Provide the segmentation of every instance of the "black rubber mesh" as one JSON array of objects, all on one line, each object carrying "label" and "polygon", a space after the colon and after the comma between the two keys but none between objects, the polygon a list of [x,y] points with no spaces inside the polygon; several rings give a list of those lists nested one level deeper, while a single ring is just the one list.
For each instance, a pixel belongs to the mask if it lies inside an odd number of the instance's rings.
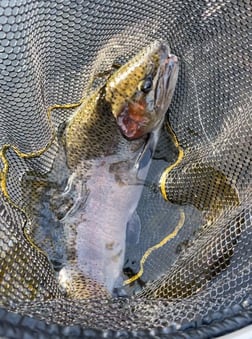
[{"label": "black rubber mesh", "polygon": [[[20,181],[26,173],[38,173],[42,175],[50,170],[58,147],[55,143],[39,157],[25,159],[8,146],[5,158],[9,164],[7,188],[15,207],[1,193],[0,266],[0,304],[10,310],[62,325],[79,325],[83,328],[92,328],[136,331],[140,329],[164,328],[168,327],[183,330],[188,323],[200,324],[251,308],[251,266],[251,89],[249,71],[250,53],[248,36],[250,5],[249,1],[102,1],[58,1],[0,1],[1,72],[0,81],[1,110],[0,131],[1,145],[12,145],[24,153],[38,152],[50,144],[54,129],[66,118],[65,112],[57,111],[48,120],[47,109],[51,105],[78,101],[87,87],[91,75],[110,68],[115,61],[125,61],[154,39],[166,39],[180,61],[179,79],[168,115],[169,122],[184,152],[183,160],[167,175],[165,182],[169,202],[164,201],[157,187],[161,173],[177,159],[178,151],[164,129],[147,181],[154,184],[144,190],[138,209],[143,224],[139,247],[132,249],[129,243],[124,272],[129,275],[138,272],[140,260],[145,251],[173,231],[181,212],[185,214],[185,222],[177,237],[151,255],[145,263],[141,286],[149,282],[137,295],[121,300],[87,300],[77,301],[65,300],[58,288],[50,262],[28,239],[23,229],[33,230],[33,222],[30,196]],[[133,295],[139,288],[137,283],[126,288]],[[25,216],[19,207],[30,210]],[[1,169],[6,165],[2,160]]]}]

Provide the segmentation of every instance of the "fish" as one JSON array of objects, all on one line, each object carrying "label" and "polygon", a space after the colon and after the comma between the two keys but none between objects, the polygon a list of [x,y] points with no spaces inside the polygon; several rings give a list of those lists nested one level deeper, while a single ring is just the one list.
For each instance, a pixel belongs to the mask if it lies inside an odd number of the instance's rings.
[{"label": "fish", "polygon": [[163,122],[175,89],[178,73],[178,58],[170,52],[167,42],[163,41],[155,41],[142,50],[108,77],[106,82],[83,100],[81,104],[67,122],[63,141],[67,164],[70,174],[63,196],[71,196],[73,203],[71,209],[67,211],[61,220],[64,226],[68,254],[66,263],[59,273],[60,280],[64,282],[70,271],[83,276],[83,283],[71,289],[71,297],[80,298],[84,289],[92,290],[92,282],[101,286],[111,295],[120,284],[120,277],[124,261],[127,227],[135,227],[136,237],[142,227],[136,224],[136,210]]}]

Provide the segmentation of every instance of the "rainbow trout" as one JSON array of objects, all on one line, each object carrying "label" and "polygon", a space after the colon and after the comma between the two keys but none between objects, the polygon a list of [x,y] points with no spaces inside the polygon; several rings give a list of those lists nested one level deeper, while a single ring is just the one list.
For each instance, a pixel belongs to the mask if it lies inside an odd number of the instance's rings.
[{"label": "rainbow trout", "polygon": [[[162,124],[173,94],[176,83],[178,70],[178,64],[176,56],[170,54],[169,48],[165,42],[155,41],[111,75],[104,85],[84,100],[69,121],[65,131],[65,138],[64,142],[67,164],[71,172],[66,191],[74,196],[74,205],[66,214],[62,220],[66,234],[68,258],[65,266],[59,273],[60,282],[66,287],[65,280],[72,275],[82,276],[84,281],[83,288],[92,290],[92,285],[95,281],[111,293],[116,285],[117,280],[121,273],[124,259],[127,224],[135,225],[134,212],[137,206]],[[77,288],[70,284],[72,289],[70,295],[78,298],[82,296],[80,283]]]}]

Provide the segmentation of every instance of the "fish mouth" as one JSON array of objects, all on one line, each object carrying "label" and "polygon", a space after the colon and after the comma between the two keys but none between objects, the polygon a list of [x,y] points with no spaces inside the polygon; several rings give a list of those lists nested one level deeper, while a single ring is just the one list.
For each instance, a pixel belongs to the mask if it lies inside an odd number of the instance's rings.
[{"label": "fish mouth", "polygon": [[146,103],[142,102],[128,102],[124,107],[116,118],[117,124],[120,129],[122,133],[127,139],[132,140],[137,139],[141,137],[146,134],[151,122],[151,118],[146,112]]},{"label": "fish mouth", "polygon": [[162,56],[162,61],[157,77],[155,88],[154,100],[155,104],[155,110],[161,115],[165,114],[167,111],[172,99],[178,75],[178,59],[175,55],[169,54],[167,56],[167,51],[165,51]]},{"label": "fish mouth", "polygon": [[152,89],[146,93],[139,89],[134,96],[125,103],[119,113],[116,117],[117,124],[124,137],[130,140],[139,138],[151,132],[162,123],[171,101],[177,80],[178,72],[178,58],[174,55],[170,54],[169,49],[164,43],[157,47],[159,48],[159,64],[156,73],[153,77],[153,82]]}]

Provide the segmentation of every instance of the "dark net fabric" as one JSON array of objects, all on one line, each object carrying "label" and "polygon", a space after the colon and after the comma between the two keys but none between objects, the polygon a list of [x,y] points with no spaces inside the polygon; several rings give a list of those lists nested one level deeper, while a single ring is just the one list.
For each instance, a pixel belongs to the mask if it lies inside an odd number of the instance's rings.
[{"label": "dark net fabric", "polygon": [[[0,118],[0,178],[1,182],[0,207],[0,304],[2,308],[2,326],[24,328],[38,324],[38,331],[45,332],[45,323],[62,325],[61,338],[68,333],[78,336],[93,335],[87,328],[102,330],[99,335],[110,336],[110,330],[131,332],[144,337],[180,330],[184,332],[187,324],[210,329],[211,321],[246,312],[243,325],[252,321],[247,312],[251,309],[251,223],[252,219],[251,202],[252,125],[249,33],[250,1],[217,0],[197,1],[168,0],[164,1],[82,1],[58,0],[54,1],[2,0],[0,4],[0,95],[1,101]],[[127,244],[123,278],[129,278],[140,270],[142,255],[183,223],[173,238],[149,255],[143,265],[143,274],[136,282],[126,285],[127,298],[109,298],[101,292],[90,299],[74,300],[65,297],[57,283],[52,260],[59,252],[45,240],[43,231],[38,230],[35,205],[39,202],[30,177],[43,177],[50,172],[59,147],[53,136],[72,111],[56,110],[48,117],[48,108],[53,105],[78,102],[86,91],[92,76],[108,69],[116,62],[126,62],[142,48],[157,39],[166,40],[179,59],[179,77],[174,96],[167,115],[168,128],[164,127],[147,179],[150,184],[145,187],[137,209],[142,226],[138,247]],[[168,201],[164,200],[158,187],[162,172],[163,185]],[[10,310],[23,317],[17,319],[3,316]],[[176,167],[169,171],[165,170],[177,161]],[[34,320],[27,321],[26,315],[33,316]],[[239,327],[239,323],[228,328]],[[71,333],[70,325],[75,325]]]}]

